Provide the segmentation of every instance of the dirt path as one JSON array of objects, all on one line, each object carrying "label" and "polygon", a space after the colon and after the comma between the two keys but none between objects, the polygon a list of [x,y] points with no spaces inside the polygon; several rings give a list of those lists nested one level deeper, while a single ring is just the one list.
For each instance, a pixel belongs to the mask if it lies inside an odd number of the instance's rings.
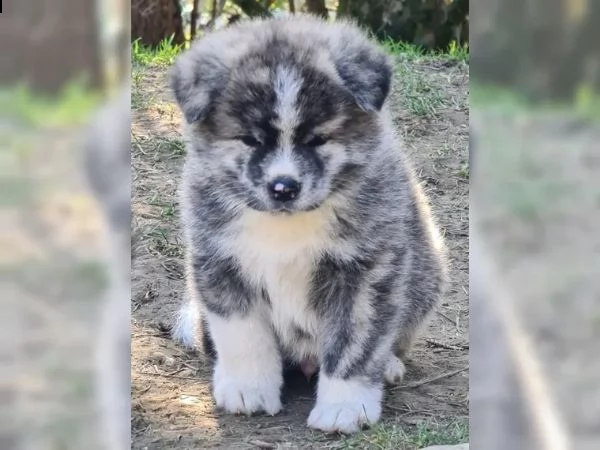
[{"label": "dirt path", "polygon": [[[180,118],[167,89],[164,68],[134,67],[132,102],[134,118],[132,128],[133,208],[132,251],[132,436],[134,449],[207,448],[369,448],[370,439],[378,439],[390,430],[427,430],[430,424],[462,423],[464,433],[468,409],[468,215],[468,69],[466,64],[437,61],[400,60],[390,104],[399,134],[405,139],[405,150],[412,158],[419,177],[424,184],[450,251],[452,285],[438,312],[410,357],[407,376],[402,386],[387,392],[382,427],[350,440],[325,436],[307,429],[304,424],[314,401],[314,388],[299,380],[288,387],[284,412],[275,417],[234,417],[216,413],[210,393],[210,372],[202,355],[183,351],[171,341],[165,331],[181,301],[183,282],[182,246],[177,223],[178,208],[176,194],[178,172],[184,151],[178,131]],[[403,439],[402,445],[411,448],[431,442],[426,438]],[[382,439],[379,448],[401,448]]]}]

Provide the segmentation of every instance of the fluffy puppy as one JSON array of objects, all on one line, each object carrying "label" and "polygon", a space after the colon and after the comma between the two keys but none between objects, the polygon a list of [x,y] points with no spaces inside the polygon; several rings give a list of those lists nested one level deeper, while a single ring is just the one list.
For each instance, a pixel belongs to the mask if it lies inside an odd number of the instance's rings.
[{"label": "fluffy puppy", "polygon": [[439,298],[444,278],[442,247],[423,196],[397,142],[385,105],[393,73],[387,56],[354,25],[347,22],[328,23],[312,17],[294,16],[285,18],[249,21],[207,35],[178,59],[171,73],[172,89],[185,118],[186,159],[182,180],[181,211],[187,249],[187,281],[190,302],[175,330],[176,337],[192,345],[201,314],[205,338],[216,353],[213,388],[216,404],[227,412],[251,414],[260,410],[273,415],[281,410],[282,367],[286,359],[308,371],[319,370],[316,405],[308,418],[308,426],[326,431],[353,432],[380,419],[384,380],[399,381],[404,373],[403,359],[418,329]]}]

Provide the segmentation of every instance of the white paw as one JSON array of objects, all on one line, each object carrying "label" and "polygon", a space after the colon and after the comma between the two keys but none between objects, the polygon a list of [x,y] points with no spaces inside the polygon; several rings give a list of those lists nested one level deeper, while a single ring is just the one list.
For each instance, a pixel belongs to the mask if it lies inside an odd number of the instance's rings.
[{"label": "white paw", "polygon": [[258,377],[231,377],[223,374],[217,369],[215,372],[213,392],[217,407],[224,409],[227,413],[236,414],[246,414],[248,415],[259,412],[264,412],[270,415],[276,415],[282,408],[280,397],[281,382],[275,380],[268,376]]},{"label": "white paw", "polygon": [[386,364],[384,374],[385,381],[390,384],[399,384],[402,380],[406,371],[406,368],[403,362],[396,356],[392,354]]},{"label": "white paw", "polygon": [[311,412],[307,421],[308,426],[328,433],[339,432],[347,434],[357,432],[366,425],[374,424],[379,420],[381,413],[381,404],[382,392],[381,388],[372,387],[355,380],[330,379],[323,377],[319,382],[316,405]]},{"label": "white paw", "polygon": [[380,406],[367,408],[367,405],[349,400],[348,402],[336,404],[317,404],[310,414],[307,422],[308,426],[328,433],[339,432],[349,434],[361,430],[364,425],[369,425],[378,421],[380,416]]}]

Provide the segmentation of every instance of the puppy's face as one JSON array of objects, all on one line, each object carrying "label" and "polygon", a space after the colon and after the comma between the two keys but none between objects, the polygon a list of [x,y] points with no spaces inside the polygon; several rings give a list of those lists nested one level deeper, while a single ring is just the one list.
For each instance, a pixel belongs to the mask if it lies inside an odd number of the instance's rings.
[{"label": "puppy's face", "polygon": [[[382,104],[365,106],[344,80],[331,57],[320,49],[311,47],[300,47],[286,40],[272,40],[268,46],[259,46],[241,55],[232,63],[221,70],[218,89],[208,93],[201,91],[191,95],[208,97],[208,102],[199,119],[194,114],[186,114],[197,140],[192,140],[196,155],[219,188],[220,196],[254,209],[274,213],[290,213],[318,208],[331,195],[346,188],[359,177],[361,169],[368,161],[370,149],[377,145],[379,130],[375,112]],[[388,86],[376,86],[387,94]],[[380,83],[389,84],[389,79],[380,79]],[[174,87],[177,95],[177,79]],[[186,112],[184,99],[182,109]]]},{"label": "puppy's face", "polygon": [[375,128],[372,118],[353,103],[352,96],[325,74],[311,67],[293,65],[285,62],[266,65],[261,62],[247,60],[232,71],[229,83],[201,128],[210,141],[210,156],[228,180],[223,187],[244,195],[247,206],[255,209],[276,212],[292,212],[317,208],[358,166],[364,163],[364,152],[360,153],[360,141],[368,141]]}]

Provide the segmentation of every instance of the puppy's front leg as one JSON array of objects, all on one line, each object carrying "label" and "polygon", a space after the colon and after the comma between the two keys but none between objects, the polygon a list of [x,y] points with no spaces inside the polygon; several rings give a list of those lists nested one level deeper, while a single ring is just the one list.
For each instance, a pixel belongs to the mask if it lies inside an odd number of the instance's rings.
[{"label": "puppy's front leg", "polygon": [[188,279],[191,295],[197,295],[201,299],[203,314],[216,354],[216,360],[213,377],[213,393],[217,406],[229,413],[251,414],[257,412],[264,412],[273,415],[281,410],[280,392],[283,382],[281,356],[269,318],[265,310],[267,307],[253,287],[247,283],[233,259],[195,256],[192,261],[192,267]]},{"label": "puppy's front leg", "polygon": [[243,316],[224,317],[213,313],[207,313],[206,318],[215,347],[217,356],[214,372],[213,383],[214,398],[217,406],[229,413],[251,414],[257,412],[265,412],[273,416],[281,410],[280,392],[283,383],[281,358],[270,326],[263,316],[258,310],[253,310]]},{"label": "puppy's front leg", "polygon": [[308,426],[327,432],[353,433],[370,424],[377,422],[381,416],[384,375],[396,334],[394,330],[397,316],[397,307],[393,302],[390,288],[381,282],[368,280],[365,269],[358,263],[344,263],[331,261],[322,261],[316,273],[314,283],[313,303],[322,319],[319,338],[320,354],[320,369],[316,404],[308,418]]}]

